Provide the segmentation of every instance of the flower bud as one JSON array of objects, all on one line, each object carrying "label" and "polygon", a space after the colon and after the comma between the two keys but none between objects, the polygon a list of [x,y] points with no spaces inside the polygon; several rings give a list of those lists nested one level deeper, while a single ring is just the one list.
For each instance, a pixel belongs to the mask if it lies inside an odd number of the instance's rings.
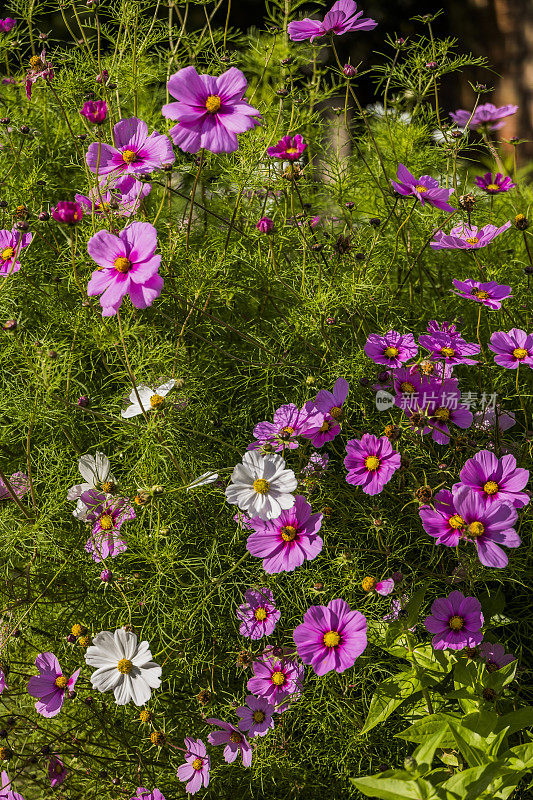
[{"label": "flower bud", "polygon": [[350,64],[346,64],[343,68],[343,73],[345,77],[349,79],[355,77],[357,74],[357,68],[353,66]]},{"label": "flower bud", "polygon": [[260,231],[261,233],[266,234],[271,234],[274,230],[274,223],[272,219],[268,217],[262,217],[256,224],[256,229]]},{"label": "flower bud", "polygon": [[39,221],[45,222],[49,220],[50,218],[50,214],[47,212],[40,212],[38,216]]},{"label": "flower bud", "polygon": [[85,103],[79,113],[86,118],[91,124],[100,125],[104,123],[107,117],[108,111],[107,105],[105,101],[97,100],[90,100]]},{"label": "flower bud", "polygon": [[529,221],[524,214],[520,213],[520,214],[516,215],[514,221],[515,226],[519,230],[525,231],[529,226]]},{"label": "flower bud", "polygon": [[52,209],[52,217],[57,221],[69,225],[74,225],[81,221],[83,214],[83,210],[80,204],[75,201],[59,201],[54,209]]}]

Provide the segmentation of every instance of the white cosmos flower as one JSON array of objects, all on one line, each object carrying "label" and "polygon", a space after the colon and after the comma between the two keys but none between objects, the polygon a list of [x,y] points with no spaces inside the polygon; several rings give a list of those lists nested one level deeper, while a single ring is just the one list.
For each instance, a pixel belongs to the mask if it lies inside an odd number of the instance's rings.
[{"label": "white cosmos flower", "polygon": [[154,390],[148,386],[140,384],[137,388],[137,392],[142,405],[142,409],[134,389],[130,394],[129,399],[130,404],[126,409],[121,411],[122,418],[130,418],[142,414],[144,409],[145,412],[152,410],[157,410],[162,406],[164,399],[174,386],[176,381],[171,379]]},{"label": "white cosmos flower", "polygon": [[186,492],[204,485],[210,484],[214,482],[218,479],[218,473],[209,471],[204,473],[192,481],[186,488]]},{"label": "white cosmos flower", "polygon": [[293,493],[297,487],[297,480],[293,471],[285,468],[285,460],[280,456],[276,454],[261,455],[259,451],[250,450],[242,457],[242,463],[235,466],[231,476],[231,482],[225,490],[226,499],[230,504],[235,504],[250,517],[258,516],[264,520],[274,519],[280,516],[281,512],[292,507],[295,501]]},{"label": "white cosmos flower", "polygon": [[138,642],[138,637],[132,632],[120,628],[113,633],[109,631],[102,631],[93,638],[93,643],[86,651],[85,660],[88,665],[97,668],[91,676],[91,682],[94,688],[101,692],[114,691],[115,700],[118,705],[124,705],[132,700],[138,706],[144,705],[150,698],[152,689],[160,688],[162,667],[151,660],[152,656],[147,641]]},{"label": "white cosmos flower", "polygon": [[91,454],[86,454],[80,457],[78,464],[79,470],[85,482],[72,486],[68,491],[67,498],[70,501],[78,500],[84,492],[94,488],[99,488],[105,493],[109,493],[115,483],[115,479],[110,473],[110,461],[102,452],[96,452],[94,458]]}]

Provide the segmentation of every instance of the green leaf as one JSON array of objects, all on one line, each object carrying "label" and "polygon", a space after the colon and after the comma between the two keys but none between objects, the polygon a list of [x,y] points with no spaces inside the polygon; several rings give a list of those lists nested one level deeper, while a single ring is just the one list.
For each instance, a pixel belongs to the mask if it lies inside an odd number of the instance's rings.
[{"label": "green leaf", "polygon": [[444,674],[450,671],[453,662],[450,655],[445,651],[434,650],[431,644],[416,646],[414,649],[414,657],[408,653],[406,657],[411,661],[415,659],[419,666],[425,670],[432,672],[440,673]]},{"label": "green leaf", "polygon": [[487,765],[483,765],[468,769],[455,774],[445,782],[441,784],[441,788],[453,794],[460,800],[478,800],[482,794],[496,777],[502,774],[502,763],[498,761]]},{"label": "green leaf", "polygon": [[422,718],[418,720],[407,729],[395,735],[398,739],[399,738],[416,743],[423,743],[427,737],[432,735],[442,728],[446,729],[446,734],[444,738],[441,742],[441,747],[455,747],[455,739],[446,723],[448,719],[459,722],[461,718],[457,715],[446,713],[437,713]]},{"label": "green leaf", "polygon": [[421,690],[421,684],[413,671],[406,671],[394,676],[380,684],[372,698],[368,715],[361,733],[366,733],[389,717],[398,706],[414,693]]},{"label": "green leaf", "polygon": [[479,766],[488,763],[488,759],[486,755],[486,739],[468,728],[448,720],[447,724],[451,731],[455,739],[458,748],[470,767]]},{"label": "green leaf", "polygon": [[502,690],[504,686],[508,684],[514,680],[515,675],[518,664],[517,660],[514,661],[491,673],[490,673],[485,669],[481,675],[483,687],[494,689],[493,690],[498,693]]},{"label": "green leaf", "polygon": [[406,628],[412,628],[419,620],[419,616],[421,607],[425,598],[427,587],[424,587],[413,594],[405,607],[406,616],[404,617]]},{"label": "green leaf", "polygon": [[533,727],[533,706],[528,706],[498,717],[497,730],[507,728],[507,735],[510,735],[518,731],[529,727]]},{"label": "green leaf", "polygon": [[437,748],[442,746],[441,743],[447,733],[446,726],[444,725],[431,736],[426,738],[426,740],[413,752],[413,757],[419,765],[427,764],[430,769]]},{"label": "green leaf", "polygon": [[488,623],[491,618],[496,615],[502,613],[505,606],[504,594],[499,586],[496,591],[491,593],[485,592],[477,596],[481,604],[485,621]]},{"label": "green leaf", "polygon": [[444,796],[427,781],[421,778],[413,780],[411,773],[400,771],[390,770],[376,775],[350,779],[356,788],[365,796],[381,798],[381,800],[441,800]]}]

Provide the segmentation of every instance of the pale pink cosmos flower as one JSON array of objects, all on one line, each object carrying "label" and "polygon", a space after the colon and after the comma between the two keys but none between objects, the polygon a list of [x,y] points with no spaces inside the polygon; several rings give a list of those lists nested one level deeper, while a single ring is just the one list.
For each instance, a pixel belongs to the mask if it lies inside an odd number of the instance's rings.
[{"label": "pale pink cosmos flower", "polygon": [[136,117],[121,120],[113,127],[115,146],[96,142],[90,144],[86,156],[87,165],[91,171],[101,176],[113,173],[119,176],[129,174],[145,174],[173,163],[175,159],[171,143],[168,137],[155,131],[148,135],[148,128],[145,122]]},{"label": "pale pink cosmos flower", "polygon": [[141,206],[142,201],[151,191],[151,184],[137,180],[134,175],[127,175],[109,182],[109,176],[102,179],[99,184],[99,188],[90,188],[88,195],[75,194],[76,201],[88,211],[99,215],[108,214],[115,214],[119,216],[128,217],[137,212]]}]

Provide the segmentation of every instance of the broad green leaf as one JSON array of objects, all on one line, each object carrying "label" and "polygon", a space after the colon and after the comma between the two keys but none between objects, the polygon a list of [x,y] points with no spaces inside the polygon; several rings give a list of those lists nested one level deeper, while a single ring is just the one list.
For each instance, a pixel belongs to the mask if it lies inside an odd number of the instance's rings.
[{"label": "broad green leaf", "polygon": [[424,741],[413,753],[413,757],[419,765],[426,764],[430,768],[436,751],[438,747],[441,747],[441,743],[447,733],[445,724],[438,731]]},{"label": "broad green leaf", "polygon": [[421,683],[412,671],[405,671],[382,682],[373,696],[371,702],[369,711],[363,728],[361,733],[366,733],[385,720],[390,716],[397,707],[413,694],[421,689]]},{"label": "broad green leaf", "polygon": [[415,660],[421,668],[433,672],[446,674],[450,670],[453,663],[449,654],[445,651],[434,650],[430,644],[417,646],[414,649],[414,656],[408,653],[406,658],[411,661]]},{"label": "broad green leaf", "polygon": [[384,800],[441,800],[445,796],[428,782],[421,778],[413,780],[412,775],[407,772],[390,770],[377,775],[350,779],[357,789],[366,796],[380,798]]},{"label": "broad green leaf", "polygon": [[502,690],[504,686],[510,683],[514,680],[515,675],[518,664],[518,660],[512,662],[491,673],[484,669],[481,674],[481,679],[484,687],[493,689],[494,691],[498,693]]},{"label": "broad green leaf", "polygon": [[424,600],[427,589],[426,586],[413,594],[405,607],[406,615],[404,618],[407,629],[415,626],[419,620],[420,610]]},{"label": "broad green leaf", "polygon": [[528,706],[498,717],[497,730],[507,728],[507,736],[525,728],[533,727],[533,706]]},{"label": "broad green leaf", "polygon": [[415,722],[407,729],[395,735],[398,739],[399,738],[416,743],[423,743],[427,737],[432,735],[443,728],[447,731],[441,743],[441,747],[455,747],[455,739],[446,723],[448,719],[460,722],[459,715],[444,713],[437,713],[425,717]]},{"label": "broad green leaf", "polygon": [[470,767],[480,766],[489,762],[486,753],[486,740],[470,729],[449,720],[447,724],[451,731],[455,739],[458,748]]},{"label": "broad green leaf", "polygon": [[502,773],[503,765],[498,761],[487,765],[482,765],[458,772],[446,781],[441,784],[441,788],[453,794],[460,800],[479,800],[483,793],[497,776]]},{"label": "broad green leaf", "polygon": [[478,665],[472,661],[466,661],[466,659],[461,659],[455,664],[454,671],[454,683],[456,687],[465,686],[472,689],[475,689],[478,683]]},{"label": "broad green leaf", "polygon": [[511,748],[504,756],[511,766],[512,769],[520,769],[526,771],[530,770],[533,766],[533,742],[520,745]]}]

